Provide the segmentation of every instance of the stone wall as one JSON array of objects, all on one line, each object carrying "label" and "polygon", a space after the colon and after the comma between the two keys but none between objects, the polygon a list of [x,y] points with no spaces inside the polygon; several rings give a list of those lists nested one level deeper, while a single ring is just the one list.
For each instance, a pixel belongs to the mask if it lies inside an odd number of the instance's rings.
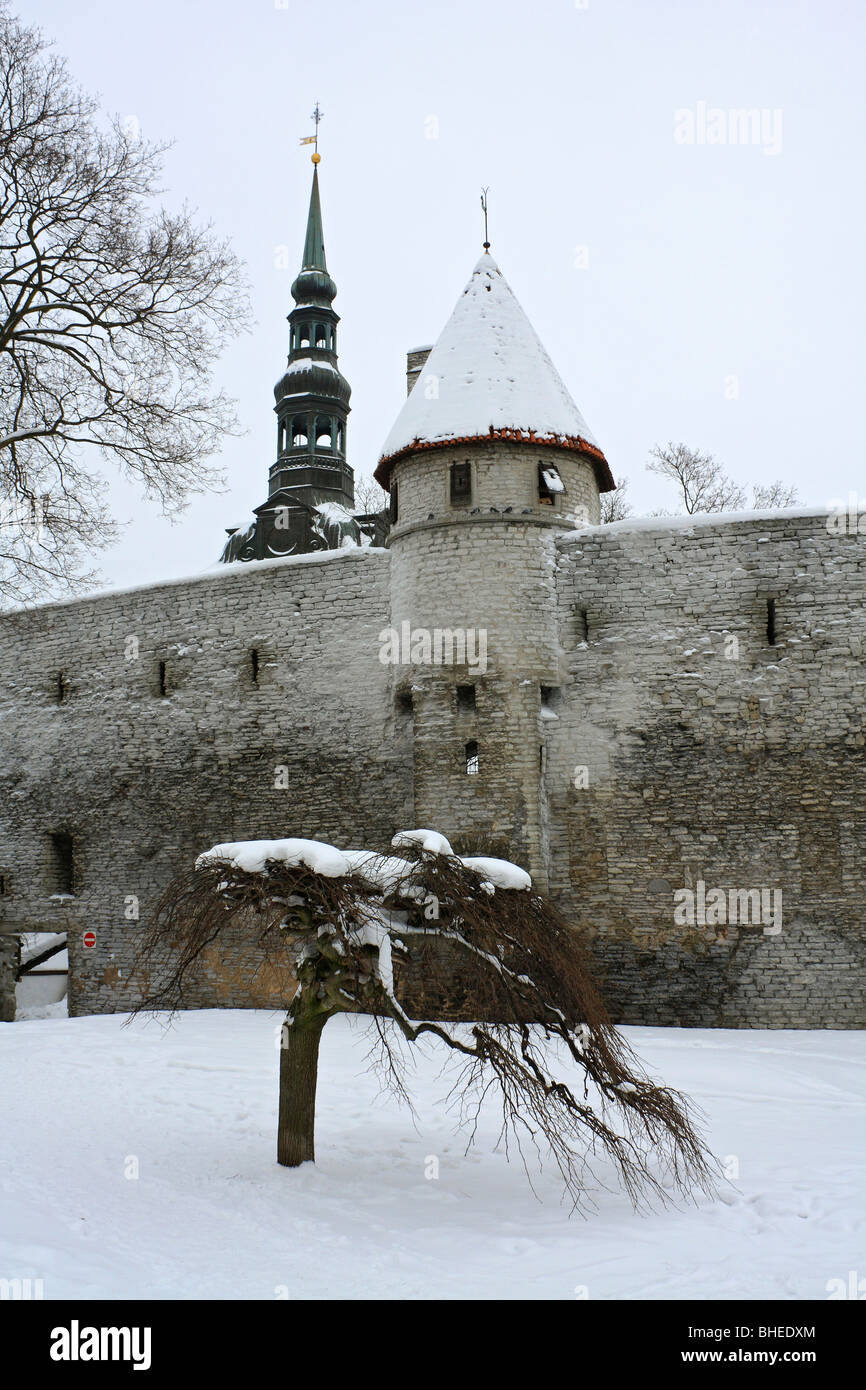
[{"label": "stone wall", "polygon": [[[389,557],[384,551],[355,550],[227,568],[192,580],[8,613],[0,617],[0,868],[6,891],[0,898],[0,932],[68,930],[71,944],[70,1008],[74,1013],[122,1010],[140,990],[129,974],[142,928],[166,880],[216,841],[294,835],[386,848],[393,833],[412,819],[411,742],[394,713],[377,641],[390,610]],[[262,1003],[274,984],[256,975],[256,958],[226,947],[189,1002],[196,1006]],[[94,929],[98,944],[85,950],[81,933]],[[71,845],[73,883],[65,882]]]},{"label": "stone wall", "polygon": [[[770,519],[707,523],[624,523],[559,539],[560,631],[567,677],[555,720],[542,724],[548,746],[544,790],[549,809],[551,887],[564,909],[592,932],[615,1015],[624,1022],[716,1026],[861,1027],[866,1019],[866,536],[830,534],[824,516],[778,515]],[[699,882],[723,889],[777,888],[782,894],[782,931],[766,932],[763,926],[674,924],[674,891]],[[771,645],[768,618],[771,599],[776,641]]]},{"label": "stone wall", "polygon": [[[866,1025],[864,869],[866,858],[866,536],[831,535],[822,516],[783,514],[763,519],[642,522],[563,532],[539,513],[451,515],[400,518],[388,552],[359,550],[223,569],[196,579],[0,616],[0,998],[7,969],[2,933],[69,930],[73,1013],[124,1009],[144,983],[129,976],[142,929],[166,880],[218,840],[299,834],[356,847],[386,848],[396,828],[427,823],[449,835],[464,853],[487,839],[530,869],[573,920],[590,932],[614,1016],[622,1022],[698,1026],[857,1027]],[[189,1005],[276,1005],[286,989],[240,933],[209,953]],[[428,627],[488,629],[487,668],[382,664],[380,633],[403,622]],[[782,893],[782,926],[677,923],[674,894],[701,881],[710,889]],[[425,961],[406,993],[431,1011],[442,991],[459,1011],[463,994],[452,961]],[[419,486],[434,487],[432,454],[418,457]],[[466,775],[465,746],[478,741],[479,773]],[[474,709],[458,702],[460,684],[475,686]],[[526,450],[501,444],[517,471]],[[96,931],[96,947],[81,944],[85,929]]]}]

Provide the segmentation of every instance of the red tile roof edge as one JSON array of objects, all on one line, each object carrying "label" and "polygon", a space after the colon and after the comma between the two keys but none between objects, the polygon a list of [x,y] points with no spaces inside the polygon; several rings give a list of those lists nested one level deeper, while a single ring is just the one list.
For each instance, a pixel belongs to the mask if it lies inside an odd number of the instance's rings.
[{"label": "red tile roof edge", "polygon": [[375,480],[388,491],[391,468],[395,462],[411,453],[421,450],[451,448],[460,445],[488,442],[491,438],[530,443],[537,446],[569,449],[589,455],[596,462],[600,492],[615,490],[616,485],[606,458],[597,446],[578,436],[538,437],[535,432],[511,428],[495,429],[491,427],[488,434],[456,437],[433,441],[415,441],[390,455],[381,458],[374,472]]}]

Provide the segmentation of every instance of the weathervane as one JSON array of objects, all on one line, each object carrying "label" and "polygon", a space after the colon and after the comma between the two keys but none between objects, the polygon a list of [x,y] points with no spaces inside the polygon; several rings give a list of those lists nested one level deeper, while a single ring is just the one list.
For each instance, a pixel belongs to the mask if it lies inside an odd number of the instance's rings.
[{"label": "weathervane", "polygon": [[484,218],[484,234],[485,238],[483,245],[485,252],[489,251],[490,243],[488,237],[488,207],[487,198],[488,188],[483,188],[481,194],[481,202]]},{"label": "weathervane", "polygon": [[315,166],[320,162],[321,158],[318,152],[318,126],[323,116],[323,114],[317,101],[311,118],[314,122],[315,129],[313,136],[303,137],[299,140],[302,145],[314,144],[314,152],[311,158]]}]

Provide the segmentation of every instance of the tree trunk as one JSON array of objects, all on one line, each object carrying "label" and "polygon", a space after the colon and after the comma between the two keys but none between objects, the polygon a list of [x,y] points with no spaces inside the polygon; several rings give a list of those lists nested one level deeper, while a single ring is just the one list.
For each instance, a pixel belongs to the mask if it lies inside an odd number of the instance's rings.
[{"label": "tree trunk", "polygon": [[281,1038],[278,1137],[278,1162],[285,1166],[297,1166],[306,1161],[314,1161],[314,1127],[319,1045],[322,1030],[329,1016],[325,1011],[307,1019],[296,1019],[284,1024]]}]

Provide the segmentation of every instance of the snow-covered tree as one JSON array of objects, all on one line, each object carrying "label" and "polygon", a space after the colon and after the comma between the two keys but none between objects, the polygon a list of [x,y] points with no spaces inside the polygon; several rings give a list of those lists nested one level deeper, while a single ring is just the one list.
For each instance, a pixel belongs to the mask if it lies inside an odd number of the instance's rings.
[{"label": "snow-covered tree", "polygon": [[[412,1044],[435,1037],[463,1063],[453,1087],[471,1138],[476,1115],[486,1097],[498,1094],[504,1131],[523,1155],[527,1144],[548,1146],[575,1205],[585,1197],[593,1175],[592,1156],[606,1153],[632,1199],[709,1185],[710,1163],[683,1097],[648,1078],[606,1013],[577,936],[549,901],[534,892],[526,872],[503,859],[456,856],[442,835],[421,829],[396,835],[393,856],[345,850],[303,839],[218,844],[168,887],[146,936],[139,966],[157,981],[136,1011],[181,1008],[207,948],[226,945],[226,928],[239,926],[287,985],[287,1014],[282,1032],[277,1161],[290,1167],[314,1159],[314,1120],[320,1037],[327,1020],[341,1011],[372,1015],[378,1034],[376,1059],[390,1085],[406,1097],[399,1039]],[[407,999],[407,968],[446,947],[462,957],[471,1026],[411,1017],[402,1000]],[[567,1068],[577,1071],[577,1083],[564,1079]]]}]

